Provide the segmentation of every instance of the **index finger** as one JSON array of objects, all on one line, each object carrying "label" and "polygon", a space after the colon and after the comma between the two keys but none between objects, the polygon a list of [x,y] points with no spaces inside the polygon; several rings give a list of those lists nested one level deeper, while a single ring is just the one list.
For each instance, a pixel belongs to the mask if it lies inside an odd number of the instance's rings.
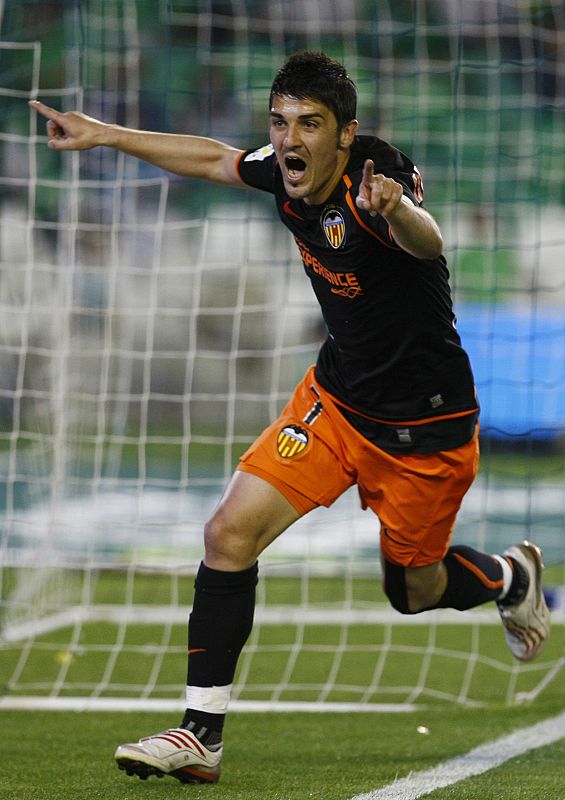
[{"label": "index finger", "polygon": [[33,100],[28,102],[29,107],[37,111],[48,119],[56,120],[61,116],[61,112],[56,110],[37,100]]},{"label": "index finger", "polygon": [[363,171],[362,183],[366,184],[370,186],[372,182],[374,171],[374,163],[371,159],[367,159],[364,164]]}]

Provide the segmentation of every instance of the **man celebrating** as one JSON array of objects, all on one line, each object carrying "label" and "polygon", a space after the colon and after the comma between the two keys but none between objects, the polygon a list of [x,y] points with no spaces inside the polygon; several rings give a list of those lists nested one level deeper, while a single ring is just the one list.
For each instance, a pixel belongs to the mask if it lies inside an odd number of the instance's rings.
[{"label": "man celebrating", "polygon": [[541,550],[529,542],[511,546],[503,555],[490,556],[466,546],[450,546],[456,514],[478,468],[478,408],[470,364],[455,328],[441,233],[433,217],[422,207],[423,189],[418,170],[406,155],[376,137],[357,135],[356,89],[342,65],[323,54],[305,52],[292,56],[277,73],[270,93],[270,145],[245,152],[209,138],[137,131],[103,123],[76,112],[62,114],[36,101],[30,105],[46,117],[50,148],[63,151],[106,145],[175,173],[240,188],[252,187],[273,194],[280,218],[294,236],[329,332],[316,362],[295,390],[283,411],[246,452],[205,530],[205,556],[196,577],[194,604],[189,623],[189,657],[186,713],[179,727],[118,747],[115,757],[121,769],[140,776],[169,774],[184,782],[215,782],[219,778],[222,753],[222,731],[237,661],[252,627],[259,554],[292,523],[319,505],[330,506],[348,487],[357,484],[363,506],[371,508],[379,518],[384,590],[395,609],[406,615],[446,607],[463,610],[496,600],[512,654],[520,660],[531,660],[540,650],[549,632],[549,615],[541,588]]}]

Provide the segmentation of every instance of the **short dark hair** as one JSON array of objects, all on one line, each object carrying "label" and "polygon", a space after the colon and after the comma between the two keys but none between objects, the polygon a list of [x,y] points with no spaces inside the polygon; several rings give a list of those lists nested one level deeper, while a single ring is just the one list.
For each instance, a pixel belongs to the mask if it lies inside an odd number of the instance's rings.
[{"label": "short dark hair", "polygon": [[356,117],[357,93],[355,85],[348,75],[345,68],[341,63],[321,52],[304,51],[295,54],[288,59],[275,76],[271,89],[269,101],[271,107],[274,94],[279,97],[284,95],[298,99],[309,99],[323,102],[333,113],[336,118],[339,130]]}]

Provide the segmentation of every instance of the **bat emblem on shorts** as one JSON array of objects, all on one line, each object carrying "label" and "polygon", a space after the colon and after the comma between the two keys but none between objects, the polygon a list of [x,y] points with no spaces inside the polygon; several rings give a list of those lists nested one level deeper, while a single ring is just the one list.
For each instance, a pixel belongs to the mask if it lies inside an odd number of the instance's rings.
[{"label": "bat emblem on shorts", "polygon": [[304,451],[308,444],[309,438],[307,431],[303,428],[297,425],[287,425],[279,433],[277,439],[277,449],[280,456],[284,458],[291,458]]}]

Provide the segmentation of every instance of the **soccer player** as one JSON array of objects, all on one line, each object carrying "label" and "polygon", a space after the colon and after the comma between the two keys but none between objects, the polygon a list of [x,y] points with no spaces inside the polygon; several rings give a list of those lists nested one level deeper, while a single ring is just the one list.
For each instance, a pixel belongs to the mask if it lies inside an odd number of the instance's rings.
[{"label": "soccer player", "polygon": [[138,131],[103,123],[76,112],[61,113],[36,101],[30,104],[47,119],[49,147],[60,151],[109,146],[177,174],[241,188],[251,187],[273,194],[281,221],[292,232],[329,331],[315,366],[309,369],[277,420],[263,432],[245,454],[205,530],[205,555],[196,577],[194,604],[190,618],[186,715],[177,727],[117,748],[115,757],[121,769],[140,776],[169,774],[184,782],[215,782],[219,778],[222,753],[222,731],[237,661],[252,627],[259,554],[292,523],[319,505],[328,505],[355,483],[363,506],[372,509],[379,519],[384,589],[394,608],[405,615],[445,607],[463,610],[494,600],[498,605],[508,644],[515,658],[526,661],[537,655],[549,633],[549,615],[541,587],[541,550],[527,541],[511,546],[501,555],[488,555],[464,545],[450,545],[456,514],[478,468],[478,407],[471,368],[455,327],[441,234],[435,219],[422,207],[423,189],[419,171],[407,156],[377,137],[357,135],[356,88],[341,64],[323,54],[306,52],[293,55],[276,74],[270,94],[270,145],[244,151],[204,137]]}]

